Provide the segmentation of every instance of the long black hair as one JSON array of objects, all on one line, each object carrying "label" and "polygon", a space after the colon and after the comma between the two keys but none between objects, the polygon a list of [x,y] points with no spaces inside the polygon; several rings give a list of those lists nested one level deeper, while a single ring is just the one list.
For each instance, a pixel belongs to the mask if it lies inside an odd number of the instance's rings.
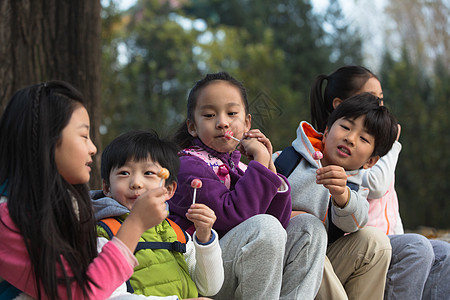
[{"label": "long black hair", "polygon": [[187,103],[187,118],[174,135],[173,139],[176,144],[183,149],[189,147],[194,139],[190,134],[187,127],[187,119],[195,122],[194,117],[197,100],[199,94],[201,90],[213,82],[221,80],[229,83],[237,88],[241,94],[245,110],[246,115],[250,114],[249,113],[249,107],[246,88],[244,87],[243,83],[239,81],[226,72],[220,72],[216,73],[207,74],[205,77],[198,81],[196,83],[192,88],[189,93]]},{"label": "long black hair", "polygon": [[[72,299],[71,284],[75,281],[82,289],[87,297],[90,279],[87,275],[88,266],[97,254],[95,224],[93,212],[86,184],[71,185],[58,173],[55,158],[55,148],[61,140],[62,132],[69,122],[73,112],[77,108],[84,105],[81,94],[69,84],[61,81],[53,81],[26,87],[16,92],[8,104],[0,120],[0,184],[6,184],[7,204],[10,216],[18,228],[26,246],[34,273],[38,298],[59,299],[57,288],[61,284],[66,287],[68,299]],[[66,263],[73,275],[69,277]],[[63,276],[58,276],[59,270],[63,271]]]},{"label": "long black hair", "polygon": [[[338,69],[329,75],[322,74],[317,76],[314,81],[311,88],[310,95],[311,121],[313,126],[320,132],[324,132],[328,118],[333,110],[333,99],[338,98],[344,100],[357,93],[365,84],[370,78],[378,78],[367,68],[360,66],[354,66],[344,66]],[[325,88],[323,88],[324,81],[327,81]]]}]

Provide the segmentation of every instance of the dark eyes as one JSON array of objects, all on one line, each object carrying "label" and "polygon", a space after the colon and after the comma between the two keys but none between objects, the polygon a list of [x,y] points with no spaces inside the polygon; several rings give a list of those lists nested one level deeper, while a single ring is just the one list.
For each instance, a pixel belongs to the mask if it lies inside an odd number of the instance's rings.
[{"label": "dark eyes", "polygon": [[[117,173],[120,175],[125,176],[129,176],[130,174],[130,172],[126,171],[121,171]],[[150,176],[155,174],[155,173],[151,171],[148,171],[144,172],[145,177],[146,176]]]},{"label": "dark eyes", "polygon": [[[207,118],[211,118],[217,116],[214,114],[203,114],[203,117]],[[238,112],[230,112],[228,113],[227,114],[227,115],[232,116],[234,116],[238,114]]]},{"label": "dark eyes", "polygon": [[[342,124],[340,124],[341,128],[345,129],[344,130],[348,131],[351,129],[347,126]],[[365,142],[368,143],[370,143],[370,141],[366,138],[362,136],[361,135],[360,139]]]},{"label": "dark eyes", "polygon": [[369,143],[369,140],[363,137],[361,137],[361,141],[362,140],[367,143]]}]

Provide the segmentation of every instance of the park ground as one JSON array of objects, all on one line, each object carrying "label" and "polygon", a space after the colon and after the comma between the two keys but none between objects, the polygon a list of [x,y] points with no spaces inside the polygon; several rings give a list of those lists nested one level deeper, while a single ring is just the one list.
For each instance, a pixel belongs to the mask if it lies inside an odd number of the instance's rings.
[{"label": "park ground", "polygon": [[445,230],[443,229],[436,229],[436,228],[421,226],[423,227],[420,227],[415,230],[405,230],[405,233],[412,233],[412,232],[420,234],[430,239],[436,239],[443,240],[449,242],[450,242],[450,229]]}]

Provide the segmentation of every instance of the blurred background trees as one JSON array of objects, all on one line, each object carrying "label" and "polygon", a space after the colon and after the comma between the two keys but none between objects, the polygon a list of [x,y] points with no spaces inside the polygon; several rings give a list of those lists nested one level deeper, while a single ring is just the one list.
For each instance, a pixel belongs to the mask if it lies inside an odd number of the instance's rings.
[{"label": "blurred background trees", "polygon": [[[387,106],[392,109],[402,126],[401,142],[403,146],[396,173],[396,186],[399,197],[401,213],[405,228],[414,229],[421,225],[450,229],[450,208],[446,197],[450,192],[448,177],[449,168],[450,126],[448,115],[450,100],[450,2],[443,0],[384,0],[384,18],[367,17],[376,3],[368,0],[353,0],[353,15],[359,16],[359,23],[344,13],[343,1],[276,0],[130,0],[133,5],[125,10],[119,9],[125,0],[86,0],[73,2],[5,0],[0,2],[0,83],[0,110],[4,106],[14,90],[26,84],[56,78],[68,80],[82,90],[93,105],[89,107],[95,134],[100,131],[99,151],[117,135],[132,129],[155,129],[162,137],[172,134],[185,118],[186,97],[190,87],[207,73],[224,70],[243,82],[248,89],[253,126],[262,129],[271,140],[275,150],[283,149],[293,141],[299,120],[309,120],[309,87],[318,74],[329,74],[342,65],[361,64],[373,70],[381,80]],[[325,8],[316,10],[316,2],[325,2]],[[368,29],[378,30],[377,36],[368,35]],[[379,51],[373,49],[375,39],[381,46]],[[101,85],[95,75],[101,68]],[[99,188],[98,181],[92,180],[91,187]],[[97,30],[100,16],[102,28]],[[92,69],[94,76],[85,74]]]},{"label": "blurred background trees", "polygon": [[450,228],[450,202],[445,199],[450,191],[449,175],[450,167],[449,153],[450,145],[450,123],[449,119],[450,99],[450,2],[444,1],[411,0],[413,1],[393,1],[386,7],[386,12],[391,22],[388,27],[385,52],[380,69],[381,79],[387,105],[391,107],[402,126],[401,142],[403,146],[398,165],[396,177],[396,186],[400,202],[401,215],[407,228],[414,228],[420,225],[426,225],[446,228]]}]

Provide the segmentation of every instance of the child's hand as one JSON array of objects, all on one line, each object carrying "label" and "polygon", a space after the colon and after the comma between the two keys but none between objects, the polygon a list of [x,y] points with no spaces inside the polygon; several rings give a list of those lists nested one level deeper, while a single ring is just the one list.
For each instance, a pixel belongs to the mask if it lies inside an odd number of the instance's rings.
[{"label": "child's hand", "polygon": [[198,203],[191,205],[186,214],[187,219],[194,223],[196,230],[196,236],[199,242],[206,243],[210,241],[211,237],[211,230],[215,221],[216,221],[216,217],[214,211],[204,204]]},{"label": "child's hand", "polygon": [[253,129],[245,133],[241,141],[239,148],[242,154],[246,156],[250,160],[255,160],[269,168],[271,164],[272,146],[269,140],[257,129]]},{"label": "child's hand", "polygon": [[269,166],[271,159],[271,157],[265,145],[260,142],[259,142],[257,138],[245,138],[247,139],[242,139],[240,143],[240,150],[242,154],[246,156],[249,160],[253,160],[257,161],[266,167],[270,167]]},{"label": "child's hand", "polygon": [[154,189],[148,190],[144,193],[138,197],[131,211],[130,215],[134,213],[140,216],[144,222],[145,219],[144,227],[146,227],[145,231],[146,230],[155,226],[159,224],[167,217],[168,213],[166,204],[167,196],[166,198],[167,190],[165,187],[159,187]]},{"label": "child's hand", "polygon": [[147,191],[138,197],[129,215],[125,220],[116,236],[118,238],[133,252],[142,233],[148,229],[153,227],[159,224],[167,217],[168,213],[166,209],[166,199],[167,189],[163,186]]},{"label": "child's hand", "polygon": [[347,176],[345,172],[344,168],[334,165],[328,165],[330,166],[323,167],[317,170],[316,183],[324,185],[324,187],[328,189],[333,198],[335,202],[339,207],[343,207],[346,205],[349,194],[347,186]]},{"label": "child's hand", "polygon": [[167,189],[164,187],[159,187],[147,191],[138,197],[127,219],[127,220],[131,218],[141,226],[144,231],[155,226],[159,224],[166,218],[168,213],[166,209],[166,199]]},{"label": "child's hand", "polygon": [[246,132],[244,133],[243,138],[243,139],[248,138],[257,138],[261,143],[265,145],[270,155],[272,155],[273,148],[272,147],[270,140],[258,129],[253,129]]},{"label": "child's hand", "polygon": [[[267,166],[272,172],[277,173],[276,170],[275,166],[273,162],[272,157],[273,148],[271,143],[269,139],[258,129],[253,129],[243,134],[243,139],[248,138],[255,138],[265,146],[270,156],[270,160]],[[251,160],[252,158],[248,156],[245,150],[246,149],[241,149],[244,155],[245,155]]]}]

